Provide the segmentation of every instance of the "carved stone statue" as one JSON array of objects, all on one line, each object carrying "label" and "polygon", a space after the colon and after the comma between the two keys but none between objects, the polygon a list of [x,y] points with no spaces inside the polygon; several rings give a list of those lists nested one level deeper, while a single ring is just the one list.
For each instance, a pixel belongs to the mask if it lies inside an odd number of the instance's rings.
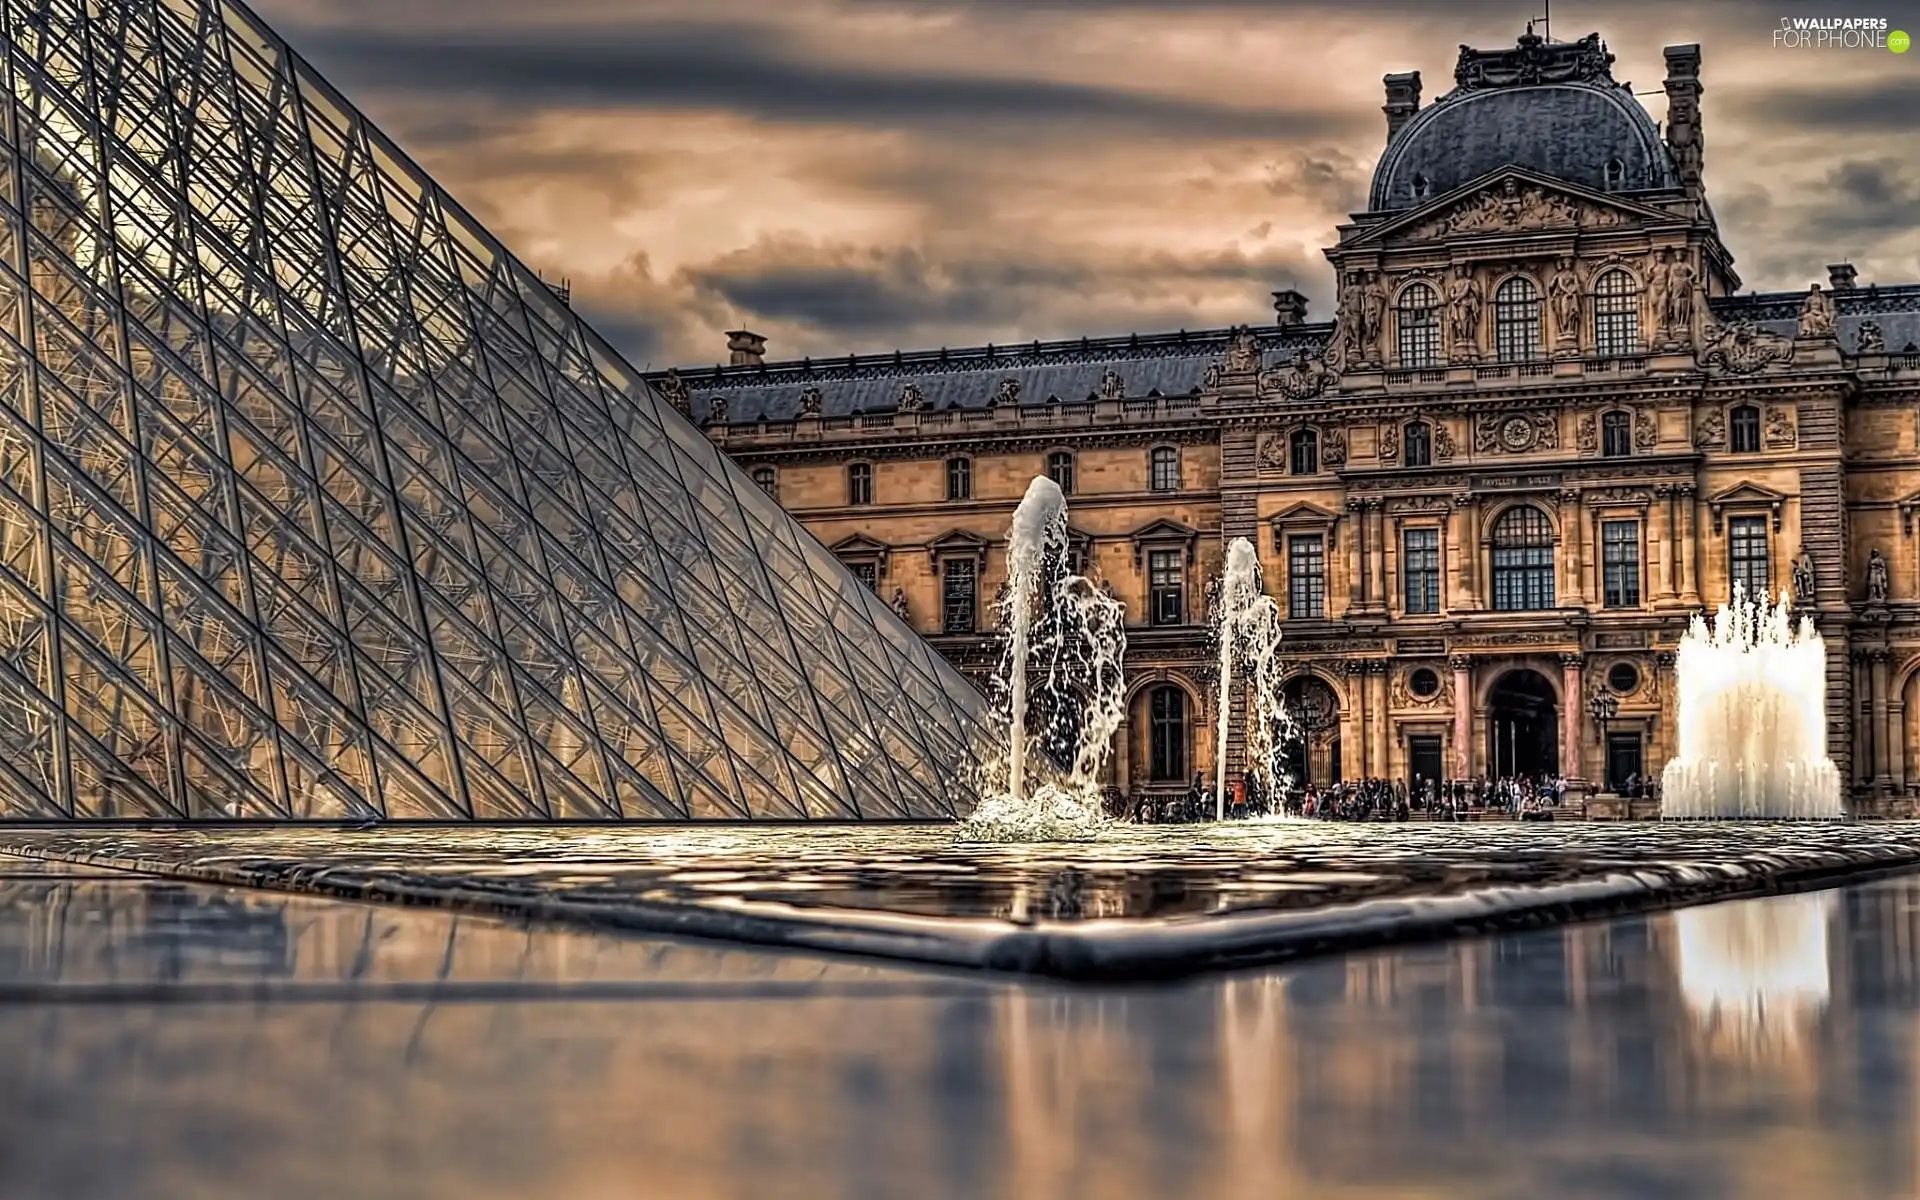
[{"label": "carved stone statue", "polygon": [[1779,406],[1768,406],[1765,418],[1765,429],[1768,446],[1777,448],[1793,446],[1797,440],[1797,429],[1792,413],[1788,408]]},{"label": "carved stone statue", "polygon": [[890,603],[895,614],[903,621],[911,624],[911,612],[907,597],[903,589],[895,588]]},{"label": "carved stone statue", "polygon": [[904,413],[922,412],[926,409],[927,403],[924,393],[917,383],[909,381],[903,386],[898,401],[898,411]]},{"label": "carved stone statue", "polygon": [[1344,432],[1338,429],[1331,429],[1326,431],[1322,439],[1321,459],[1327,467],[1338,468],[1345,465],[1347,458],[1347,447]]},{"label": "carved stone statue", "polygon": [[1021,392],[1021,382],[1017,377],[1009,376],[1000,380],[994,393],[989,402],[990,406],[1018,404]]},{"label": "carved stone statue", "polygon": [[1456,447],[1449,427],[1444,422],[1436,421],[1432,428],[1432,449],[1435,460],[1443,462],[1452,460],[1456,451]]},{"label": "carved stone statue", "polygon": [[1223,365],[1226,373],[1245,374],[1256,372],[1261,364],[1261,350],[1257,337],[1244,327],[1236,329],[1230,339],[1225,353]]},{"label": "carved stone statue", "polygon": [[1659,251],[1652,254],[1647,265],[1647,285],[1652,304],[1656,338],[1662,342],[1670,340],[1666,299],[1671,287],[1672,263],[1668,252]]},{"label": "carved stone statue", "polygon": [[1099,382],[1098,393],[1101,398],[1107,400],[1121,399],[1125,394],[1125,384],[1122,376],[1109,367],[1103,372]]},{"label": "carved stone statue", "polygon": [[1874,320],[1863,320],[1859,326],[1856,353],[1861,354],[1881,353],[1885,351],[1884,335],[1879,325]]},{"label": "carved stone statue", "polygon": [[1690,339],[1697,274],[1683,254],[1677,251],[1668,251],[1672,261],[1662,276],[1661,309],[1662,324],[1666,341],[1682,344]]},{"label": "carved stone statue", "polygon": [[1381,462],[1396,462],[1399,454],[1398,441],[1398,425],[1394,423],[1385,423],[1380,426],[1378,438],[1378,456]]},{"label": "carved stone statue", "polygon": [[1579,335],[1581,303],[1581,286],[1571,258],[1562,256],[1548,283],[1547,290],[1555,321],[1556,336],[1560,344],[1571,347],[1576,343]]},{"label": "carved stone statue", "polygon": [[1812,284],[1803,302],[1798,324],[1798,337],[1810,339],[1829,339],[1835,336],[1835,307],[1831,294],[1824,291],[1817,282]]},{"label": "carved stone statue", "polygon": [[1457,347],[1467,349],[1474,347],[1477,340],[1482,299],[1480,286],[1468,271],[1461,270],[1448,282],[1447,289],[1449,329]]},{"label": "carved stone statue", "polygon": [[1365,355],[1368,361],[1377,361],[1380,357],[1379,340],[1383,331],[1386,305],[1385,289],[1378,274],[1374,273],[1366,278],[1363,283],[1360,301],[1360,329]]},{"label": "carved stone statue", "polygon": [[683,415],[690,415],[691,406],[690,387],[677,370],[670,369],[659,384],[659,390],[672,406]]},{"label": "carved stone statue", "polygon": [[1881,550],[1876,547],[1870,551],[1867,568],[1866,591],[1866,599],[1869,604],[1883,604],[1887,601],[1889,588],[1889,572],[1887,562]]},{"label": "carved stone statue", "polygon": [[1809,552],[1803,548],[1792,564],[1792,586],[1794,607],[1803,609],[1812,607],[1815,602],[1815,578],[1813,561]]},{"label": "carved stone statue", "polygon": [[707,423],[713,425],[724,425],[729,423],[729,407],[730,403],[728,397],[715,395],[709,399],[709,408]]},{"label": "carved stone statue", "polygon": [[1715,406],[1702,415],[1695,429],[1694,443],[1697,448],[1706,449],[1715,449],[1724,447],[1726,440],[1726,420],[1724,410]]},{"label": "carved stone statue", "polygon": [[799,404],[799,416],[820,416],[822,409],[823,399],[821,390],[815,386],[808,386],[801,392]]},{"label": "carved stone statue", "polygon": [[1576,433],[1576,442],[1579,452],[1585,454],[1597,453],[1599,446],[1599,440],[1597,422],[1593,414],[1589,413],[1581,416]]},{"label": "carved stone statue", "polygon": [[1322,394],[1333,382],[1337,374],[1327,364],[1324,358],[1310,356],[1304,348],[1296,349],[1285,367],[1261,372],[1256,381],[1256,393],[1263,398],[1270,398],[1276,395],[1288,400],[1309,399]]},{"label": "carved stone statue", "polygon": [[1792,342],[1780,335],[1759,328],[1750,321],[1740,320],[1727,325],[1709,325],[1705,332],[1703,343],[1698,353],[1698,360],[1703,366],[1719,368],[1730,374],[1754,374],[1772,363],[1789,361],[1793,356]]}]

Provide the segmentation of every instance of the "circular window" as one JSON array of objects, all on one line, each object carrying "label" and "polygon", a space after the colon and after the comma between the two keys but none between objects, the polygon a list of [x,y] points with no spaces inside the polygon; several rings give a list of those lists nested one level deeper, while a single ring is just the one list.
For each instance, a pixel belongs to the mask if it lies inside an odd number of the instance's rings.
[{"label": "circular window", "polygon": [[1614,692],[1624,695],[1634,693],[1640,685],[1640,673],[1637,667],[1629,662],[1617,662],[1609,669],[1607,680],[1609,686]]},{"label": "circular window", "polygon": [[1413,695],[1422,699],[1431,698],[1440,691],[1440,681],[1438,675],[1433,670],[1426,668],[1418,668],[1411,673],[1408,686]]}]

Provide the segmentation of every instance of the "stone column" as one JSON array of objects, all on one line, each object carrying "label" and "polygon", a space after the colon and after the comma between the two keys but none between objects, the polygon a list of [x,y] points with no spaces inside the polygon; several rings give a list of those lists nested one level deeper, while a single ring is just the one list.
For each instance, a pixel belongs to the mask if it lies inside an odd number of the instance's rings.
[{"label": "stone column", "polygon": [[1698,606],[1701,601],[1697,571],[1699,549],[1697,534],[1696,487],[1691,483],[1683,483],[1676,486],[1680,520],[1679,537],[1680,599],[1689,606]]},{"label": "stone column", "polygon": [[1472,493],[1463,492],[1456,495],[1454,501],[1458,515],[1459,544],[1456,567],[1458,584],[1457,608],[1470,611],[1483,607],[1478,598],[1477,582],[1478,562],[1478,500]]},{"label": "stone column", "polygon": [[1377,611],[1384,611],[1386,606],[1385,562],[1386,558],[1385,533],[1386,524],[1383,509],[1383,501],[1377,497],[1366,501],[1370,526],[1371,573],[1369,589],[1370,606]]},{"label": "stone column", "polygon": [[1563,541],[1565,552],[1563,556],[1567,567],[1564,594],[1560,600],[1561,606],[1584,607],[1584,510],[1581,491],[1570,488],[1561,492]]},{"label": "stone column", "polygon": [[1656,571],[1652,572],[1653,602],[1659,605],[1669,605],[1677,603],[1673,489],[1670,485],[1660,484],[1652,488],[1654,501],[1649,510],[1649,544],[1658,544],[1661,549],[1661,561]]},{"label": "stone column", "polygon": [[1850,702],[1853,719],[1853,764],[1850,783],[1857,784],[1866,782],[1871,779],[1870,726],[1866,710],[1870,703],[1870,684],[1865,651],[1855,651],[1851,657],[1851,676],[1852,684]]},{"label": "stone column", "polygon": [[[1343,674],[1347,680],[1351,713],[1351,737],[1343,736],[1343,755],[1348,761],[1343,763],[1343,779],[1363,779],[1367,777],[1367,726],[1369,699],[1364,661],[1350,660],[1342,664]],[[1351,745],[1351,754],[1346,752],[1347,745]]]},{"label": "stone column", "polygon": [[1907,754],[1906,737],[1905,706],[1903,700],[1889,700],[1889,746],[1892,787],[1895,795],[1902,796],[1906,795],[1906,762]]},{"label": "stone column", "polygon": [[1872,732],[1874,745],[1873,764],[1873,783],[1876,792],[1884,792],[1891,784],[1889,708],[1888,686],[1889,682],[1888,651],[1882,647],[1870,651],[1872,686]]},{"label": "stone column", "polygon": [[1586,779],[1582,736],[1584,701],[1582,686],[1584,657],[1576,652],[1560,655],[1563,672],[1562,736],[1561,773],[1572,779]]},{"label": "stone column", "polygon": [[1472,761],[1471,748],[1473,720],[1472,707],[1472,661],[1469,657],[1457,655],[1449,659],[1454,681],[1453,698],[1454,716],[1452,777],[1466,778],[1472,775]]},{"label": "stone column", "polygon": [[1116,743],[1112,757],[1113,761],[1114,786],[1124,796],[1130,795],[1130,777],[1132,740],[1131,719],[1123,718],[1118,724],[1115,735]]},{"label": "stone column", "polygon": [[1347,502],[1347,510],[1352,515],[1349,560],[1350,565],[1348,606],[1350,611],[1366,609],[1369,597],[1370,565],[1368,556],[1370,532],[1365,500],[1354,499]]},{"label": "stone column", "polygon": [[1372,759],[1370,775],[1386,779],[1389,773],[1389,730],[1391,722],[1387,694],[1387,670],[1389,665],[1386,660],[1370,660],[1367,664],[1369,686],[1371,691],[1369,705],[1372,728]]}]

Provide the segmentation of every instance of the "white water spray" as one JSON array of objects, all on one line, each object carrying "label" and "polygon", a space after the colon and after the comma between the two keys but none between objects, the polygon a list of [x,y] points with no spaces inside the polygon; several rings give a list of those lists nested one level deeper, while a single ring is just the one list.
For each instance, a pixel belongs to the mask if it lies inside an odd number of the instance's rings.
[{"label": "white water spray", "polygon": [[1679,985],[1684,999],[1703,1027],[1724,1037],[1735,1050],[1793,1043],[1828,1004],[1830,989],[1828,929],[1840,902],[1832,891],[1728,902],[1682,909],[1673,914]]},{"label": "white water spray", "polygon": [[[982,780],[982,799],[964,825],[963,836],[975,840],[1020,841],[1086,838],[1107,822],[1101,803],[1099,777],[1124,714],[1125,623],[1123,606],[1082,576],[1068,572],[1066,499],[1058,486],[1045,477],[1034,479],[1014,516],[1009,532],[1007,589],[999,616],[1006,647],[996,684],[1004,700],[1006,754],[994,777]],[[1036,762],[1029,714],[1045,717],[1038,741],[1043,753]],[[1038,787],[1030,787],[1030,774],[1042,776]]]},{"label": "white water spray", "polygon": [[1737,584],[1731,604],[1720,607],[1711,624],[1697,613],[1678,649],[1675,672],[1678,695],[1678,752],[1662,772],[1662,816],[1670,818],[1829,819],[1843,816],[1838,772],[1826,752],[1826,658],[1823,640],[1807,619],[1792,621],[1786,596],[1775,606],[1763,596],[1750,602]]},{"label": "white water spray", "polygon": [[1219,592],[1216,635],[1219,643],[1216,741],[1216,819],[1224,819],[1228,792],[1226,747],[1229,734],[1234,667],[1243,661],[1248,666],[1255,696],[1247,714],[1245,737],[1248,764],[1271,798],[1279,795],[1286,782],[1278,756],[1291,727],[1281,696],[1279,650],[1282,620],[1276,602],[1263,590],[1257,552],[1249,539],[1239,537],[1230,544]]}]

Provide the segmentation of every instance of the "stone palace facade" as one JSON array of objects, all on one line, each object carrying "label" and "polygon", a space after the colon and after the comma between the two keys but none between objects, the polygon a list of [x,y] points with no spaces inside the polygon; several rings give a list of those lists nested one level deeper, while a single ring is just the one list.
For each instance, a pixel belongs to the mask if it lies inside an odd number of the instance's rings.
[{"label": "stone palace facade", "polygon": [[1423,107],[1418,73],[1386,76],[1387,141],[1368,200],[1326,252],[1339,282],[1335,320],[1311,322],[1298,292],[1277,292],[1271,325],[791,362],[766,362],[764,338],[730,333],[731,364],[654,375],[665,395],[954,662],[978,677],[995,659],[990,606],[1004,571],[1004,531],[1029,478],[1046,472],[1069,491],[1075,555],[1128,606],[1131,704],[1112,781],[1128,795],[1175,790],[1214,761],[1207,593],[1232,538],[1250,538],[1286,620],[1287,695],[1308,734],[1293,767],[1307,779],[1562,772],[1607,790],[1658,769],[1675,750],[1673,651],[1692,613],[1727,599],[1734,584],[1792,594],[1827,640],[1831,749],[1860,813],[1907,813],[1920,778],[1920,556],[1920,284],[1866,286],[1845,263],[1801,293],[1745,294],[1704,190],[1699,47],[1668,47],[1664,131],[1620,82],[1598,36],[1552,44],[1529,33],[1510,49],[1461,51],[1452,92]]}]

